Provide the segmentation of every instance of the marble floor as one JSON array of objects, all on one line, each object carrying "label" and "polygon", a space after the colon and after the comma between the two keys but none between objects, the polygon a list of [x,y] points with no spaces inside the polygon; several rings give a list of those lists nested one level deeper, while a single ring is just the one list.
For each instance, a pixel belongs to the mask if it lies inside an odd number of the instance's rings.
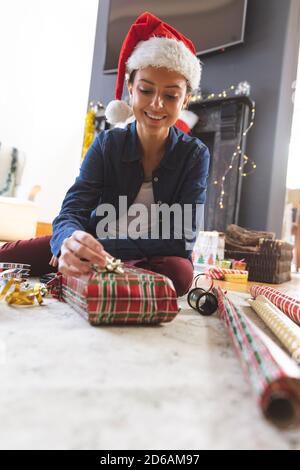
[{"label": "marble floor", "polygon": [[[300,429],[285,431],[279,430],[262,416],[250,387],[242,371],[225,328],[217,316],[203,317],[188,307],[185,297],[180,299],[181,311],[172,323],[153,327],[92,327],[69,306],[47,297],[43,306],[27,307],[14,307],[0,301],[0,449],[300,449]],[[300,291],[300,277],[295,276],[292,283],[280,287],[291,294]],[[244,287],[234,294],[242,304],[247,296]],[[238,288],[226,285],[226,289]]]}]

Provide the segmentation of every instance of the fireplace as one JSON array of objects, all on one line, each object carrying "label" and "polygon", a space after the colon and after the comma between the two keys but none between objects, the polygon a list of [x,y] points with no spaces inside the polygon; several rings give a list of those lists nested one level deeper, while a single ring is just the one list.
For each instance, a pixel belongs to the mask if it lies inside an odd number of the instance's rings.
[{"label": "fireplace", "polygon": [[[192,103],[188,108],[199,116],[199,121],[192,131],[192,135],[198,137],[208,146],[211,156],[205,212],[205,230],[217,230],[223,232],[229,224],[238,223],[240,199],[243,177],[239,170],[245,150],[246,142],[246,138],[243,134],[249,125],[249,120],[253,103],[248,97],[244,96],[235,97],[204,101],[197,103]],[[220,190],[220,185],[215,185],[214,181],[221,179],[229,165],[233,153],[238,145],[241,145],[242,155],[234,160],[233,167],[228,174],[225,181],[223,209],[221,209],[219,204]]]}]

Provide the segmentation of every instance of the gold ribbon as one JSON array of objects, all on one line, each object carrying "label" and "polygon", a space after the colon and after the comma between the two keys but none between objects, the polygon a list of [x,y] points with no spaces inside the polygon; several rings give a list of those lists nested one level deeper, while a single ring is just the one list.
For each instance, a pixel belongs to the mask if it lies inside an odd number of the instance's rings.
[{"label": "gold ribbon", "polygon": [[[0,301],[5,297],[5,299],[8,304],[25,305],[33,305],[36,298],[40,306],[43,302],[42,296],[43,288],[40,283],[36,283],[34,287],[26,289],[21,289],[21,282],[17,279],[11,278],[7,283],[2,290],[0,294]],[[14,286],[15,287],[13,291],[9,292],[10,288]]]},{"label": "gold ribbon", "polygon": [[119,259],[106,257],[106,265],[104,268],[100,268],[97,264],[93,264],[92,266],[94,270],[98,273],[108,272],[120,274],[124,274],[123,264],[121,260]]},{"label": "gold ribbon", "polygon": [[96,112],[91,109],[87,112],[85,120],[84,140],[83,145],[81,160],[83,160],[86,154],[88,149],[92,143],[94,138],[95,130],[95,122]]}]

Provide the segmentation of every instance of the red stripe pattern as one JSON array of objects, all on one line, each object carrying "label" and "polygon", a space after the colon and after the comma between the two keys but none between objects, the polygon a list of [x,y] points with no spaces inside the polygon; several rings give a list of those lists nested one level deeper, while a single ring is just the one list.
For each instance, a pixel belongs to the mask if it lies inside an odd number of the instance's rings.
[{"label": "red stripe pattern", "polygon": [[171,322],[179,312],[176,292],[171,281],[163,275],[142,269],[125,267],[122,275],[114,273],[94,273],[77,278],[63,275],[60,273],[47,285],[53,297],[68,303],[93,325],[114,324],[153,324],[163,322]]},{"label": "red stripe pattern", "polygon": [[207,276],[213,279],[218,280],[223,280],[225,275],[225,274],[242,275],[248,275],[248,271],[244,270],[230,269],[213,266],[207,272]]},{"label": "red stripe pattern", "polygon": [[[266,345],[256,333],[248,319],[241,311],[225,294],[219,287],[215,292],[218,298],[219,314],[220,318],[224,321],[234,346],[239,357],[246,376],[249,380],[256,395],[259,404],[264,414],[276,423],[285,421],[285,425],[300,418],[300,382],[299,378],[289,376],[286,370],[276,361]],[[277,406],[281,406],[280,400],[283,400],[291,406],[291,414],[279,416],[274,406],[277,400]]]},{"label": "red stripe pattern", "polygon": [[255,298],[259,295],[263,295],[266,297],[277,307],[292,320],[297,324],[300,325],[300,301],[283,293],[278,290],[268,286],[253,285],[250,290],[252,297]]}]

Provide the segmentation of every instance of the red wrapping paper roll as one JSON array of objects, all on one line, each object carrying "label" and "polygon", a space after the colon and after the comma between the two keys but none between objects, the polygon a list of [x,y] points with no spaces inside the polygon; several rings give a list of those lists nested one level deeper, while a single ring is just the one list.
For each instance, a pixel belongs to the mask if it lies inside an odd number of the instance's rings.
[{"label": "red wrapping paper roll", "polygon": [[213,279],[219,280],[223,280],[225,275],[227,274],[234,275],[248,275],[248,271],[243,270],[231,269],[222,268],[217,266],[215,266],[210,268],[207,272],[207,276]]},{"label": "red wrapping paper roll", "polygon": [[263,295],[268,299],[285,314],[292,320],[297,324],[300,325],[300,301],[283,293],[278,290],[268,286],[253,285],[250,290],[250,293],[254,299],[259,295]]},{"label": "red wrapping paper roll", "polygon": [[259,404],[264,414],[276,424],[282,426],[299,423],[300,419],[300,374],[298,366],[269,338],[250,320],[238,306],[234,304],[224,292],[219,288],[213,290],[218,298],[218,311],[220,317],[224,322],[236,351],[241,361],[242,366],[257,398]]}]

